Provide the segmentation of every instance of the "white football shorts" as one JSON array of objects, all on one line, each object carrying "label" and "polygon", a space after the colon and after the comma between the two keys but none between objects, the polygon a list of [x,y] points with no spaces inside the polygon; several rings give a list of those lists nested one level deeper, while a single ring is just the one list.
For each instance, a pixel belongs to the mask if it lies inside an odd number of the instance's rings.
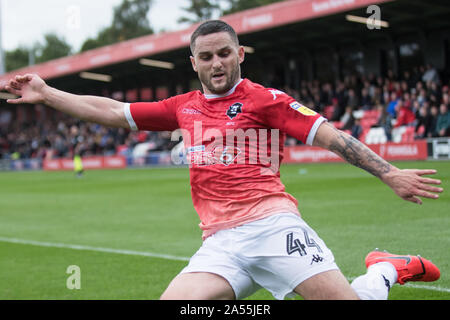
[{"label": "white football shorts", "polygon": [[281,300],[295,296],[294,289],[301,283],[312,276],[326,271],[338,269],[332,253],[316,233],[298,215],[291,213],[280,213],[233,228],[219,231],[206,239],[198,251],[192,257],[186,267],[180,273],[201,272],[207,272],[220,275],[229,282],[234,291],[236,299],[243,299],[251,295],[261,288],[267,289],[276,299]]}]

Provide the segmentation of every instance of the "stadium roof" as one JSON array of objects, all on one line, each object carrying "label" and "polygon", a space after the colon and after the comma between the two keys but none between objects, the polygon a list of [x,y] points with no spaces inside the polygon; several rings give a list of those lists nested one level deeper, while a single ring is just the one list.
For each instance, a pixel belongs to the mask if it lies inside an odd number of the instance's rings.
[{"label": "stadium roof", "polygon": [[[376,39],[394,38],[398,35],[420,31],[425,32],[438,28],[450,28],[450,22],[448,18],[450,11],[447,0],[315,0],[288,0],[222,17],[221,19],[233,26],[239,35],[242,44],[253,47],[257,53],[275,49],[279,51],[297,51],[298,47],[313,46],[359,41],[369,41]],[[178,77],[188,72],[192,73],[188,56],[190,35],[199,24],[195,24],[184,30],[150,35],[99,48],[82,53],[13,71],[0,76],[0,85],[16,74],[35,73],[59,86],[78,87],[84,83],[88,86],[95,85],[96,81],[80,79],[80,72],[86,72],[104,74],[114,81],[118,81],[118,86],[130,85],[130,79],[134,77],[136,81],[145,78],[148,82],[153,77],[158,80]],[[367,26],[345,20],[347,14],[364,17],[369,17],[366,7],[377,3],[381,8],[382,20],[388,20],[391,26],[385,31],[367,32]],[[166,62],[165,68],[174,68],[178,71],[157,68],[150,68],[142,65],[153,61],[142,61],[143,58]]]}]

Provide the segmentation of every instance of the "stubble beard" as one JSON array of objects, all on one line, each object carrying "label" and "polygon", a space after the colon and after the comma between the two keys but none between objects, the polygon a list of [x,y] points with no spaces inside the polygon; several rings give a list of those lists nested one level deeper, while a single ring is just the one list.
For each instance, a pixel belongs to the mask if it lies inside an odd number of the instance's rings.
[{"label": "stubble beard", "polygon": [[226,81],[224,85],[220,86],[215,86],[210,75],[199,73],[199,77],[200,81],[212,94],[216,94],[218,95],[223,94],[231,90],[240,78],[240,67],[238,62],[236,65],[230,73],[229,75],[225,74],[226,77]]}]

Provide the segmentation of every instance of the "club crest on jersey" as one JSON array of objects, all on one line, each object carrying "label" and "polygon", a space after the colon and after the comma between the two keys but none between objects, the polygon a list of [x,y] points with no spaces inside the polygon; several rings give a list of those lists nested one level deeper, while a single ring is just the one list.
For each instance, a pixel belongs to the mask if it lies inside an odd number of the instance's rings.
[{"label": "club crest on jersey", "polygon": [[317,114],[316,112],[306,107],[298,102],[294,102],[290,104],[290,107],[295,110],[303,114],[304,115],[309,116],[313,116]]},{"label": "club crest on jersey", "polygon": [[243,104],[238,102],[236,103],[235,103],[231,106],[229,108],[226,113],[228,117],[232,120],[233,119],[240,113],[242,113],[242,108]]}]

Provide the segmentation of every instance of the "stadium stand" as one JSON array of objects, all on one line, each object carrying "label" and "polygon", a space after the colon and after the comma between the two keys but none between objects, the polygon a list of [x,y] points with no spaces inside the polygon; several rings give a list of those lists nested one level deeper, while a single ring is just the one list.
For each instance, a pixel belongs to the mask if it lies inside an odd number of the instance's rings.
[{"label": "stadium stand", "polygon": [[[439,136],[435,129],[441,103],[449,105],[450,56],[449,21],[446,17],[450,12],[450,8],[443,8],[438,1],[379,1],[357,0],[327,8],[327,1],[291,0],[230,15],[222,18],[237,28],[242,44],[253,47],[254,53],[248,53],[243,68],[244,76],[269,87],[281,89],[326,117],[337,127],[355,135],[367,144],[391,141],[398,142]],[[199,88],[198,81],[189,64],[188,38],[195,25],[188,29],[166,34],[148,36],[16,71],[0,77],[0,83],[15,73],[37,72],[52,86],[75,93],[102,95],[123,101],[154,101]],[[138,144],[140,153],[169,150],[175,145],[168,132],[132,132],[122,129],[111,129],[78,121],[40,105],[12,107],[1,101],[0,116],[0,159],[20,159],[33,158],[42,159],[72,157],[75,152],[84,155],[132,154]],[[344,21],[347,14],[366,15],[365,8],[370,4],[378,4],[393,26],[387,34],[380,30],[368,32],[366,26]],[[81,71],[112,74],[114,80],[110,83],[81,79],[79,75]],[[142,65],[143,58],[173,62],[174,69],[149,68]],[[421,12],[420,17],[398,12]],[[376,51],[370,46],[383,43]],[[424,43],[422,34],[431,34]],[[287,139],[290,145],[300,142]]]},{"label": "stadium stand", "polygon": [[[0,148],[1,155],[3,159],[26,158],[38,158],[71,157],[77,149],[83,156],[94,155],[131,154],[136,145],[146,143],[146,152],[170,150],[172,145],[169,133],[143,132],[134,133],[123,129],[112,129],[104,128],[98,125],[85,123],[47,109],[45,115],[41,115],[43,121],[36,122],[37,110],[43,111],[43,107],[37,107],[31,115],[22,115],[22,121],[15,121],[20,115],[11,111],[2,111],[0,119],[4,119],[1,129]],[[352,109],[353,125],[347,130],[351,132],[354,125],[354,119],[359,117],[362,133],[358,138],[368,144],[386,142],[390,140],[388,136],[392,135],[392,142],[409,142],[420,136],[424,129],[423,125],[417,127],[419,114],[422,108],[430,108],[431,90],[425,90],[426,96],[421,100],[414,100],[410,107],[410,111],[414,118],[408,125],[394,126],[398,119],[392,118],[393,130],[387,134],[379,122],[382,111],[375,109],[364,110],[364,106],[360,105]],[[339,128],[341,128],[342,122],[333,120],[343,117],[334,105],[321,107],[323,102],[314,99],[318,96],[323,96],[324,92],[318,81],[313,81],[317,86],[311,85],[302,95],[293,89],[286,89],[291,95],[300,97],[301,101],[320,112]],[[391,89],[397,87],[397,82],[390,84],[388,79],[378,79],[378,85],[383,84],[382,88],[373,82],[369,82],[371,86],[380,89],[383,97],[390,97]],[[373,105],[380,105],[383,111],[391,101],[387,100],[375,101],[375,97],[370,97],[369,102]],[[438,87],[437,94],[442,97],[449,96],[446,88]],[[342,97],[347,100],[350,87],[346,85]],[[336,99],[336,91],[333,86],[331,92],[332,99]],[[438,136],[437,132],[431,131],[429,137]],[[362,94],[362,89],[357,91],[358,99]],[[408,92],[414,92],[414,88],[407,88]],[[437,114],[431,121],[437,121]],[[360,82],[364,76],[358,76]],[[418,105],[418,110],[412,107]],[[442,100],[437,100],[438,105]],[[384,94],[385,89],[389,90]]]}]

